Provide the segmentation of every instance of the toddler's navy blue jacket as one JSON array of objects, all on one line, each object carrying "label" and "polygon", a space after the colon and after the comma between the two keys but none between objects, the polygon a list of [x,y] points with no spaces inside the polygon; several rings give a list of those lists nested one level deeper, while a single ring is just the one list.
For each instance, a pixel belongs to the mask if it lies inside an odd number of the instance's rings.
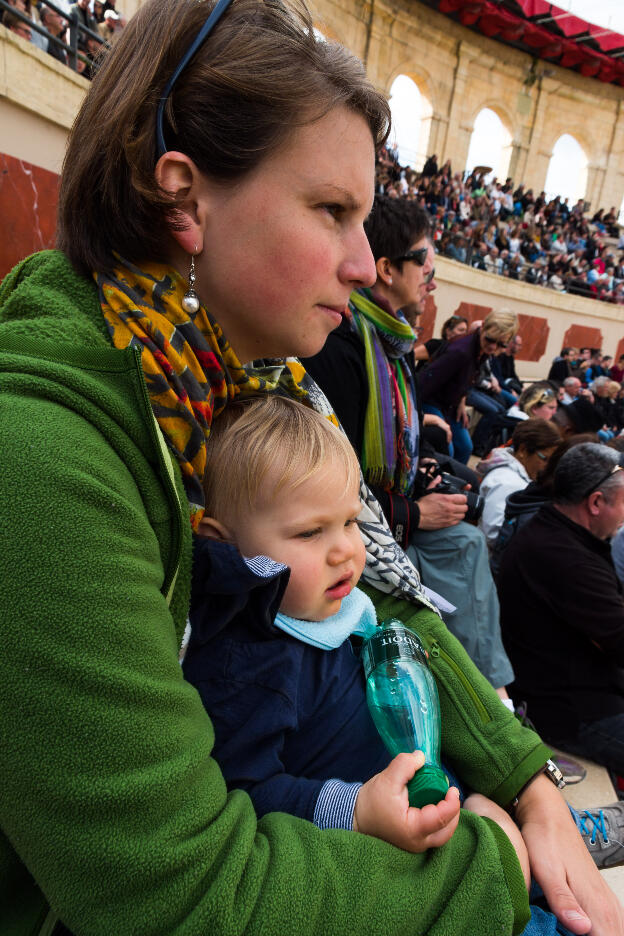
[{"label": "toddler's navy blue jacket", "polygon": [[193,585],[190,616],[192,631],[184,666],[185,677],[197,687],[215,728],[214,754],[230,788],[244,788],[252,797],[258,816],[281,810],[313,821],[316,801],[326,780],[365,781],[388,765],[390,758],[379,737],[366,707],[363,669],[348,640],[335,651],[320,650],[289,636],[272,625],[288,580],[289,570],[274,563],[250,567],[232,545],[197,537],[194,544]]}]

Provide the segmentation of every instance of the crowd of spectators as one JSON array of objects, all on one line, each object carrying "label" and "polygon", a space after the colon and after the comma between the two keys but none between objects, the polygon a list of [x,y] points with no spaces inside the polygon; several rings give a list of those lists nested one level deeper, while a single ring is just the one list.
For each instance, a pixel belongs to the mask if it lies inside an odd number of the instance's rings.
[{"label": "crowd of spectators", "polygon": [[486,183],[490,171],[482,168],[464,173],[452,171],[450,160],[438,167],[436,154],[429,157],[420,173],[399,163],[396,147],[388,146],[380,154],[377,164],[377,191],[393,197],[404,197],[414,200],[427,209],[432,218],[434,244],[437,253],[487,272],[565,292],[620,304],[624,304],[624,234],[620,234],[615,206],[607,212],[601,209],[590,216],[583,198],[571,206],[567,198],[555,197],[549,200],[543,191],[538,194],[509,178],[503,183],[495,178]]},{"label": "crowd of spectators", "polygon": [[[607,442],[624,432],[624,354],[614,365],[612,356],[603,354],[599,349],[565,347],[553,361],[546,379],[523,385],[515,370],[515,356],[522,347],[521,338],[517,336],[503,348],[485,347],[480,366],[469,387],[457,388],[457,394],[463,389],[462,400],[474,409],[470,425],[466,419],[464,432],[470,435],[469,445],[462,448],[461,460],[466,460],[465,453],[486,457],[495,446],[509,441],[518,422],[532,418],[554,420],[561,427],[568,423],[574,433],[593,432],[601,442]],[[435,348],[430,359],[434,371],[444,369],[445,361],[441,359],[457,337],[451,332],[447,341],[430,345]],[[481,323],[477,322],[465,328],[476,332]],[[418,347],[425,355],[427,343]],[[442,333],[450,334],[445,322]],[[429,388],[421,386],[427,396]]]},{"label": "crowd of spectators", "polygon": [[[53,6],[48,6],[45,0],[7,0],[8,4],[28,19],[28,22],[8,9],[3,12],[1,22],[11,31],[40,48],[64,65],[71,65],[70,48],[76,48],[78,53],[75,63],[76,71],[89,79],[93,77],[97,56],[103,45],[111,45],[116,41],[126,22],[123,16],[116,8],[116,0],[77,0],[73,3],[63,0],[54,0]],[[39,32],[35,27],[41,27],[46,33]]]}]

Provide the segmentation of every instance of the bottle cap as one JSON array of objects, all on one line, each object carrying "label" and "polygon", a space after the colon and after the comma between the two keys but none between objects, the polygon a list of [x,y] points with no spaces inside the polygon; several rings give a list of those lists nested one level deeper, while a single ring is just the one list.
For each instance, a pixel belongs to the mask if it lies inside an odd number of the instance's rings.
[{"label": "bottle cap", "polygon": [[436,804],[445,797],[449,787],[448,779],[443,771],[435,765],[425,764],[408,783],[409,805],[421,808],[428,804]]},{"label": "bottle cap", "polygon": [[423,665],[428,666],[426,653],[418,636],[415,632],[406,628],[398,619],[390,619],[383,622],[372,636],[366,640],[362,648],[361,657],[364,668],[366,680],[375,668],[381,663],[402,659],[407,660],[415,660]]}]

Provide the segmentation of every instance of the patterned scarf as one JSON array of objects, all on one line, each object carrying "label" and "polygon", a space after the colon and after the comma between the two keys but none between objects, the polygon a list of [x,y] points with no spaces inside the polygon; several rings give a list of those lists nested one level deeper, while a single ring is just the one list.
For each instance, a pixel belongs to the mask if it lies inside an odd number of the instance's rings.
[{"label": "patterned scarf", "polygon": [[181,467],[186,496],[189,502],[192,528],[196,531],[202,517],[205,502],[202,482],[206,459],[206,442],[212,422],[232,399],[253,394],[280,390],[286,395],[303,398],[305,394],[283,363],[258,369],[243,368],[218,324],[202,306],[192,315],[184,311],[181,301],[188,287],[184,280],[168,266],[148,263],[142,270],[122,259],[111,275],[94,274],[104,315],[114,346],[119,349],[131,347],[140,349],[142,366],[153,411],[167,444]]},{"label": "patterned scarf", "polygon": [[[296,398],[324,415],[339,427],[339,423],[327,398],[296,359],[242,366],[217,323],[202,305],[193,316],[184,311],[180,302],[189,285],[173,270],[163,265],[149,264],[141,270],[122,259],[111,275],[94,273],[103,312],[114,346],[119,349],[134,347],[141,351],[141,362],[153,411],[166,442],[181,467],[185,490],[190,506],[192,528],[196,530],[203,515],[204,501],[202,482],[205,465],[205,445],[212,421],[234,397],[273,391]],[[360,493],[363,505],[358,521],[366,547],[367,557],[363,578],[382,592],[409,599],[437,612],[435,594],[423,589],[418,572],[393,537],[380,506],[361,476]]]},{"label": "patterned scarf", "polygon": [[369,396],[365,419],[362,458],[362,469],[368,483],[381,485],[398,493],[407,494],[412,490],[418,462],[419,422],[415,405],[416,395],[412,373],[403,358],[413,347],[415,339],[414,333],[400,312],[393,316],[374,301],[369,290],[359,290],[352,293],[349,304],[350,314],[364,344]]}]

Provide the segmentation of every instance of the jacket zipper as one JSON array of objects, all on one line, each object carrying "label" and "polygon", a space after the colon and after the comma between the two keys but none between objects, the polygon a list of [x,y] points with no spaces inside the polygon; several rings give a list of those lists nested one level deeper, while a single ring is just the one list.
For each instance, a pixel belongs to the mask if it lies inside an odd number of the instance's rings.
[{"label": "jacket zipper", "polygon": [[141,361],[141,349],[133,348],[143,401],[146,408],[146,412],[151,417],[147,420],[153,444],[157,454],[161,468],[161,480],[168,491],[170,504],[174,506],[174,514],[175,520],[172,526],[172,543],[169,561],[161,591],[166,596],[168,595],[171,585],[179,567],[181,543],[181,506],[174,478],[171,478],[165,464],[160,442],[156,435],[159,430],[154,416],[145,381]]},{"label": "jacket zipper", "polygon": [[482,723],[486,724],[492,720],[492,718],[467,677],[459,666],[451,656],[440,646],[436,640],[430,641],[423,640],[426,649],[433,658],[440,658],[449,666],[468,694],[472,701],[478,713]]}]

